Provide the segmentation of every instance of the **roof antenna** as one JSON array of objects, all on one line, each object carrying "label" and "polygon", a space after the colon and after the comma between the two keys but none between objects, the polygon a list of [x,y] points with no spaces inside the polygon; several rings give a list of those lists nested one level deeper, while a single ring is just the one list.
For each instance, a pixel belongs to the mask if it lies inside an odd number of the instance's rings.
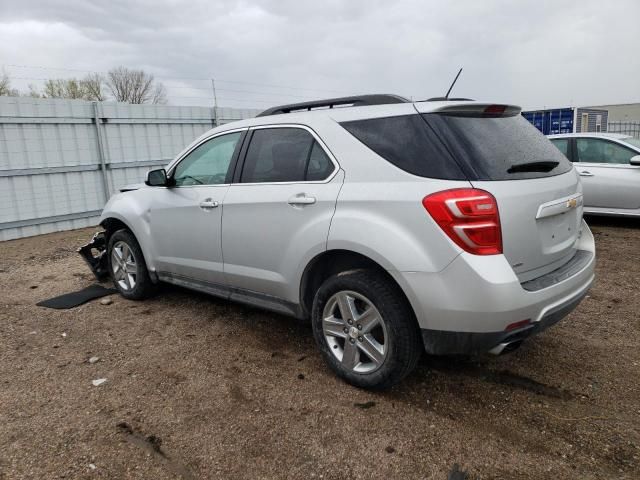
[{"label": "roof antenna", "polygon": [[444,98],[444,100],[448,100],[449,95],[451,92],[461,73],[463,69],[461,67],[454,79]]}]

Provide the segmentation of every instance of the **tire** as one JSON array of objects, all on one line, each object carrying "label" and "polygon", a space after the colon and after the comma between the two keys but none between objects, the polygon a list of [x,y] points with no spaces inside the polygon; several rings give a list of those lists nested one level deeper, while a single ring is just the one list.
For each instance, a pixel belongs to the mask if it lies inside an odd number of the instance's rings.
[{"label": "tire", "polygon": [[[123,297],[132,300],[141,300],[149,297],[155,293],[156,289],[156,285],[152,282],[140,247],[134,235],[129,231],[125,229],[121,229],[112,234],[109,239],[107,250],[108,267],[111,278],[115,287]],[[122,273],[122,257],[127,260],[127,274]]]},{"label": "tire", "polygon": [[[355,386],[368,389],[386,389],[399,382],[414,369],[423,351],[423,347],[419,329],[411,308],[398,286],[379,272],[367,270],[356,270],[338,274],[327,279],[315,294],[312,310],[312,326],[316,342],[330,368],[341,378]],[[347,311],[347,321],[343,319],[343,311]],[[375,316],[381,320],[375,325]]]}]

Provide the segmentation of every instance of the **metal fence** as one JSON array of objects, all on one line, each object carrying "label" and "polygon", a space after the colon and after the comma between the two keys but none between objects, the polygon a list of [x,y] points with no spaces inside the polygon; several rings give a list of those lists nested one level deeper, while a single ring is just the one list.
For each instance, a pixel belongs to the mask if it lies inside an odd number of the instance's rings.
[{"label": "metal fence", "polygon": [[110,196],[125,184],[142,182],[147,169],[165,165],[192,140],[214,126],[236,120],[255,116],[259,110],[243,109],[120,104],[70,100],[0,97],[0,241],[94,225],[102,208]]},{"label": "metal fence", "polygon": [[630,135],[636,138],[640,139],[640,122],[624,121],[612,121],[608,123],[608,133],[618,133]]}]

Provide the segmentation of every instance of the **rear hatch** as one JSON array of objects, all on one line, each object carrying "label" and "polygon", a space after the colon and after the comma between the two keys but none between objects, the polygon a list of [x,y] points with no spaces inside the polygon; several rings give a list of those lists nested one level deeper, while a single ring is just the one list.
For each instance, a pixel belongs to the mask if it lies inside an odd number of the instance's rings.
[{"label": "rear hatch", "polygon": [[521,282],[536,278],[558,268],[571,259],[575,253],[575,245],[580,233],[582,214],[582,196],[580,183],[571,163],[534,127],[520,115],[518,107],[474,103],[462,104],[444,104],[434,112],[434,105],[417,103],[416,107],[428,126],[443,143],[452,158],[465,173],[473,187],[487,191],[495,197],[498,205],[502,234],[503,252]]}]

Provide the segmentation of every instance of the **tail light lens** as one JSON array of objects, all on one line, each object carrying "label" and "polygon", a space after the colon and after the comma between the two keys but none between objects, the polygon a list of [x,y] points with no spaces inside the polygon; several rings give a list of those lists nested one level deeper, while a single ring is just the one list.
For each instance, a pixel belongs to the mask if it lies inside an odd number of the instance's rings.
[{"label": "tail light lens", "polygon": [[502,242],[500,221],[497,203],[493,195],[483,190],[465,188],[442,191],[426,196],[422,201],[424,207],[446,234],[459,246],[467,252],[478,255],[493,255],[502,253]]}]

